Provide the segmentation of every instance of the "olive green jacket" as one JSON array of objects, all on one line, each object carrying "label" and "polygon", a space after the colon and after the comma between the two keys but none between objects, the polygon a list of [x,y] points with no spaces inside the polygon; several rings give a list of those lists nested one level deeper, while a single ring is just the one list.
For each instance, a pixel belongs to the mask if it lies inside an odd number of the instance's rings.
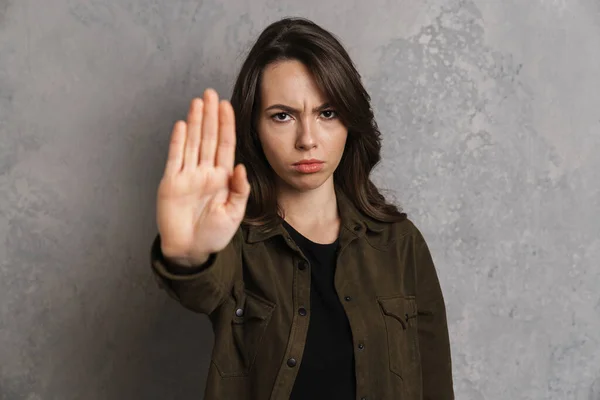
[{"label": "olive green jacket", "polygon": [[[355,347],[355,364],[357,399],[380,400],[454,400],[450,348],[445,305],[435,268],[427,245],[421,233],[408,218],[394,223],[379,222],[360,213],[343,193],[336,189],[341,224],[335,278],[335,287],[350,324]],[[174,274],[172,268],[167,269],[160,251],[160,235],[156,236],[151,253],[151,265],[160,286],[186,308],[208,315],[212,323],[215,339],[205,392],[205,400],[279,400],[288,399],[301,364],[310,317],[310,264],[281,224],[273,231],[266,231],[260,227],[242,224],[226,248],[212,255],[200,270],[191,274]],[[309,311],[299,313],[300,307]]]}]

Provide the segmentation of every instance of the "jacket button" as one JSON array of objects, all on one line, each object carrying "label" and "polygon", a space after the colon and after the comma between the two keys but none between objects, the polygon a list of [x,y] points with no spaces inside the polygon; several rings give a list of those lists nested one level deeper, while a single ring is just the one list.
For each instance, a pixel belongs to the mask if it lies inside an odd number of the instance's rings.
[{"label": "jacket button", "polygon": [[345,296],[344,300],[345,298],[345,302],[346,300],[347,302],[351,301],[351,297],[349,296]]},{"label": "jacket button", "polygon": [[299,315],[304,316],[306,316],[307,312],[307,311],[304,307],[300,307],[298,311]]},{"label": "jacket button", "polygon": [[307,268],[308,264],[305,260],[300,260],[298,264],[298,268],[301,270],[305,270]]},{"label": "jacket button", "polygon": [[294,358],[289,358],[287,361],[287,365],[290,367],[295,367],[297,363],[296,359]]},{"label": "jacket button", "polygon": [[358,346],[358,348],[361,350],[365,348],[363,347],[365,347],[363,343],[360,343]]},{"label": "jacket button", "polygon": [[362,397],[361,400],[368,400],[367,397]]},{"label": "jacket button", "polygon": [[235,315],[238,317],[242,317],[244,314],[244,310],[242,308],[238,308],[237,310],[236,308]]}]

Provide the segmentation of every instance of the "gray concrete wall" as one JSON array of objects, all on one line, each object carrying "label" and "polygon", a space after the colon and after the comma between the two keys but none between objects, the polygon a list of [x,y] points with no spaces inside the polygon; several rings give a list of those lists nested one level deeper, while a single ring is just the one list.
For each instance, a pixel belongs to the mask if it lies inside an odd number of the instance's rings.
[{"label": "gray concrete wall", "polygon": [[453,352],[457,399],[513,399],[600,400],[600,1],[594,0],[398,0],[285,2],[264,0],[230,2],[178,0],[0,0],[0,400],[192,399],[201,397],[212,341],[208,320],[179,307],[157,288],[149,272],[148,250],[155,231],[155,191],[165,162],[169,133],[174,121],[185,116],[189,100],[211,85],[228,98],[236,71],[251,40],[271,21],[290,14],[310,17],[342,38],[362,73],[384,135],[384,158],[375,180],[393,193],[427,238],[438,268],[447,301]]}]

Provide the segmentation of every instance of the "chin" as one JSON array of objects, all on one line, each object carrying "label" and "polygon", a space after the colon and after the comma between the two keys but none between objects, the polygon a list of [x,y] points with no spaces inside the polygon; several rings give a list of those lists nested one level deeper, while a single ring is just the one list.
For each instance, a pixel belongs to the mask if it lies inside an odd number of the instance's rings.
[{"label": "chin", "polygon": [[316,189],[320,187],[328,181],[333,176],[320,173],[316,173],[314,174],[299,174],[284,180],[285,181],[285,185],[297,191],[303,192],[312,190]]}]

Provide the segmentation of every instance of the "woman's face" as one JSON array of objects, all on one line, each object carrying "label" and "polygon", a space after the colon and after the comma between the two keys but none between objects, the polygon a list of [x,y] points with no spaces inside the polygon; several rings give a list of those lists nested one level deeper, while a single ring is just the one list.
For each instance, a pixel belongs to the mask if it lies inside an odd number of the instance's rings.
[{"label": "woman's face", "polygon": [[[333,177],[334,172],[342,158],[347,136],[347,129],[338,118],[336,111],[327,104],[328,99],[324,98],[307,68],[300,61],[290,60],[269,64],[263,72],[262,84],[260,89],[262,102],[257,122],[258,133],[266,158],[276,174],[278,188],[289,188],[300,191],[305,191],[317,188]],[[301,160],[320,159],[320,164],[302,167],[293,165]]]}]

